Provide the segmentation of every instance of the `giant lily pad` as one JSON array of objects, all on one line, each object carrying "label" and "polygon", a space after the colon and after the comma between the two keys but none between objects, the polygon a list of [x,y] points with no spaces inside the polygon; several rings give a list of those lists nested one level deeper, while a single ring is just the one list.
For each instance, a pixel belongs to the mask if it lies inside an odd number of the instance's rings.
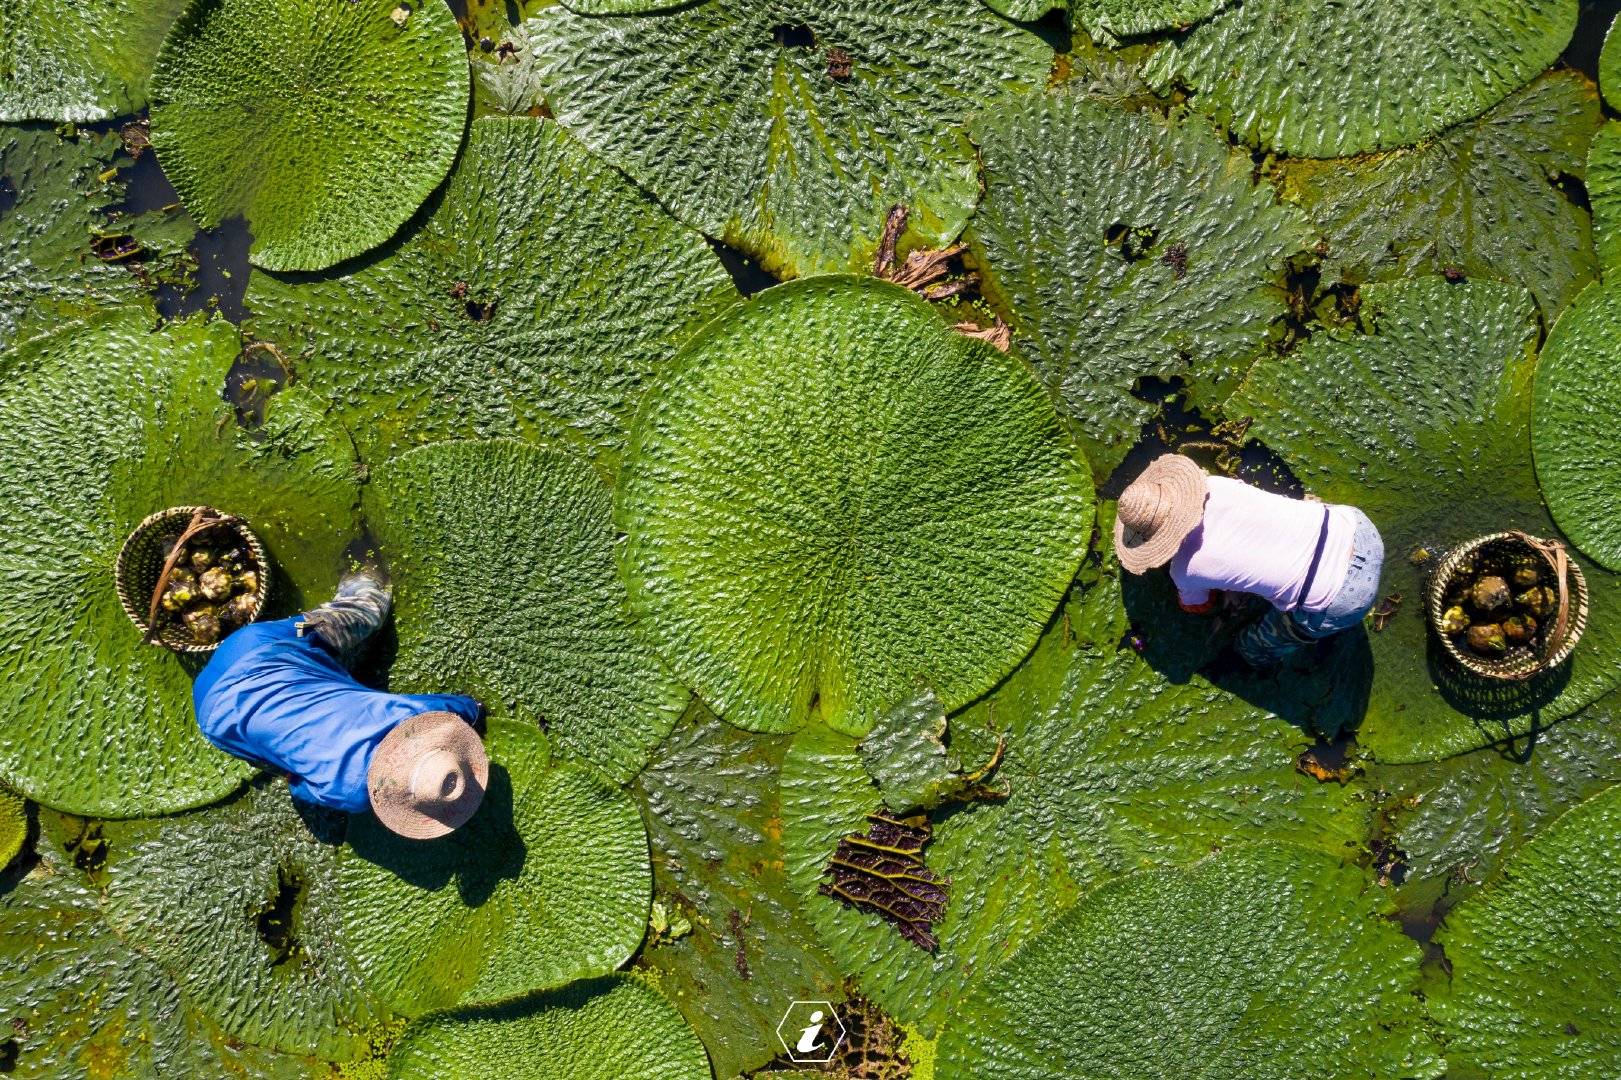
[{"label": "giant lily pad", "polygon": [[249,332],[278,344],[294,360],[301,380],[333,397],[368,459],[380,461],[390,448],[454,437],[539,433],[566,436],[616,452],[643,381],[688,335],[736,295],[727,275],[702,239],[678,224],[549,121],[489,118],[474,122],[467,148],[446,190],[430,203],[428,218],[397,247],[342,277],[295,281],[254,274],[246,303],[255,314]]},{"label": "giant lily pad", "polygon": [[1147,76],[1164,91],[1179,83],[1193,91],[1192,106],[1214,116],[1245,142],[1304,157],[1333,157],[1416,143],[1455,123],[1475,117],[1523,85],[1558,57],[1576,28],[1577,0],[1245,0],[1170,42],[1148,63]]},{"label": "giant lily pad", "polygon": [[0,787],[0,871],[4,871],[21,851],[28,837],[29,824],[26,800]]},{"label": "giant lily pad", "polygon": [[923,679],[953,708],[986,690],[1030,649],[1069,582],[1089,541],[1092,491],[1045,393],[1017,360],[951,332],[925,301],[899,287],[867,278],[825,277],[776,287],[709,326],[685,348],[644,401],[617,491],[617,518],[628,537],[624,560],[634,609],[645,618],[651,640],[712,708],[734,724],[761,731],[793,731],[815,712],[842,730],[861,732]]},{"label": "giant lily pad", "polygon": [[1202,20],[1228,4],[1232,0],[983,0],[988,7],[1012,19],[1033,21],[1053,10],[1065,10],[1072,24],[1082,27],[1091,36],[1105,41],[1118,36],[1140,35],[1175,27],[1184,27]]},{"label": "giant lily pad", "polygon": [[1059,1080],[1066,1077],[1196,1076],[1210,1080],[1296,1080],[1299,1076],[1437,1078],[1446,1068],[1428,1035],[1417,996],[1419,949],[1382,915],[1378,894],[1368,889],[1362,872],[1324,854],[1286,844],[1247,845],[1186,869],[1138,874],[1103,886],[1018,952],[964,1004],[939,1043],[939,1080]]},{"label": "giant lily pad", "polygon": [[304,1060],[247,1047],[226,1036],[193,1009],[161,966],[119,937],[103,919],[99,897],[57,848],[42,844],[41,860],[20,883],[0,898],[0,958],[6,977],[0,980],[0,1029],[7,1034],[7,1076],[22,1080],[169,1080],[176,1077],[254,1076],[270,1080],[291,1080],[316,1075]]},{"label": "giant lily pad", "polygon": [[346,953],[338,912],[335,868],[341,821],[334,836],[317,836],[294,807],[284,783],[259,784],[232,804],[162,821],[105,827],[103,839],[109,844],[107,921],[125,939],[163,967],[189,1001],[228,1034],[253,1045],[329,1059],[349,1059],[366,1048],[367,1029],[380,1017],[361,994],[359,975]]},{"label": "giant lily pad", "polygon": [[655,891],[671,914],[692,924],[689,934],[650,940],[640,960],[710,1048],[717,1076],[730,1077],[757,1070],[782,1052],[776,1031],[788,1002],[799,1000],[837,1001],[842,997],[841,974],[803,918],[785,874],[779,780],[790,738],[749,733],[719,721],[696,703],[636,782],[653,849]]},{"label": "giant lily pad", "polygon": [[394,686],[426,691],[453,689],[474,695],[504,714],[544,723],[558,747],[588,761],[615,783],[633,778],[679,716],[690,695],[635,634],[617,568],[611,494],[585,462],[559,450],[506,441],[451,443],[419,448],[389,462],[367,489],[377,500],[368,510],[394,573],[399,651],[390,675]]},{"label": "giant lily pad", "polygon": [[1322,274],[1355,283],[1450,270],[1513,281],[1531,289],[1550,322],[1595,273],[1588,214],[1563,194],[1556,184],[1561,174],[1579,178],[1585,174],[1588,142],[1601,120],[1592,84],[1575,72],[1555,71],[1517,91],[1482,116],[1457,125],[1417,147],[1358,159],[1292,163],[1285,175],[1286,189],[1307,211],[1328,239]]},{"label": "giant lily pad", "polygon": [[1621,122],[1612,121],[1604,124],[1593,137],[1588,151],[1586,185],[1592,211],[1593,238],[1599,266],[1607,278],[1621,262]]},{"label": "giant lily pad", "polygon": [[1454,668],[1430,639],[1424,612],[1424,576],[1412,558],[1488,533],[1516,527],[1541,536],[1557,535],[1535,485],[1530,452],[1530,410],[1537,327],[1532,298],[1518,287],[1490,282],[1453,283],[1436,277],[1364,287],[1360,307],[1367,332],[1323,331],[1289,356],[1258,364],[1244,388],[1228,405],[1228,415],[1254,417],[1250,434],[1280,453],[1307,488],[1329,501],[1358,505],[1382,532],[1386,553],[1381,594],[1401,594],[1404,604],[1383,631],[1370,633],[1375,675],[1358,742],[1383,762],[1410,762],[1451,756],[1520,735],[1574,713],[1621,682],[1621,581],[1598,567],[1583,563],[1593,603],[1587,632],[1569,664],[1522,683],[1486,682]]},{"label": "giant lily pad", "polygon": [[1389,840],[1400,853],[1406,874],[1396,896],[1404,912],[1421,917],[1438,903],[1445,909],[1454,905],[1496,874],[1504,859],[1561,812],[1598,791],[1621,782],[1621,699],[1612,694],[1563,722],[1502,747],[1487,748],[1439,762],[1374,768],[1368,781],[1386,794],[1382,819],[1387,823]]},{"label": "giant lily pad", "polygon": [[22,793],[53,807],[110,818],[171,812],[219,800],[252,773],[251,767],[207,746],[192,718],[190,670],[176,655],[146,644],[120,608],[112,579],[115,557],[126,536],[148,513],[174,505],[207,504],[245,517],[266,543],[277,569],[272,595],[288,613],[335,585],[344,546],[353,534],[356,481],[351,445],[302,391],[286,391],[273,402],[265,429],[254,437],[238,429],[220,391],[239,346],[235,327],[200,317],[154,329],[155,316],[149,308],[128,306],[32,339],[0,357],[0,476],[16,523],[0,539],[0,586],[7,598],[0,633],[27,645],[0,656],[0,775]]},{"label": "giant lily pad", "polygon": [[81,132],[68,139],[39,127],[9,127],[0,133],[0,278],[7,284],[0,292],[0,348],[28,332],[53,328],[65,320],[136,298],[143,286],[142,275],[132,272],[132,261],[145,273],[147,253],[138,251],[131,261],[108,262],[97,253],[126,256],[130,248],[111,212],[124,195],[123,186],[108,175],[119,162],[117,134]]},{"label": "giant lily pad", "polygon": [[950,880],[944,921],[937,926],[938,952],[927,956],[882,920],[818,893],[824,867],[841,836],[864,831],[881,798],[853,741],[820,726],[800,732],[784,765],[782,800],[789,876],[824,943],[870,998],[899,1018],[931,1030],[962,1006],[962,997],[999,962],[1090,887],[1113,876],[1143,868],[1193,862],[1217,847],[1249,838],[1292,840],[1348,855],[1359,849],[1367,814],[1348,790],[1303,779],[1293,770],[1297,756],[1312,742],[1299,729],[1195,677],[1174,683],[1120,643],[1127,626],[1118,588],[1111,576],[1070,602],[1031,658],[993,696],[951,720],[952,747],[965,761],[984,762],[1003,736],[1006,754],[991,782],[1009,792],[1005,801],[946,807],[935,813],[933,841],[924,851],[926,864]]},{"label": "giant lily pad", "polygon": [[527,1080],[539,1076],[586,1080],[711,1080],[711,1069],[702,1044],[673,1007],[658,992],[634,978],[621,976],[586,982],[496,1009],[436,1015],[410,1027],[390,1055],[387,1076],[393,1080],[440,1080],[445,1077],[479,1077],[483,1080]]},{"label": "giant lily pad", "polygon": [[586,17],[558,8],[543,12],[528,23],[541,83],[556,117],[593,150],[650,191],[680,219],[755,256],[768,268],[791,274],[870,268],[889,207],[910,205],[913,239],[936,247],[954,238],[979,198],[973,150],[957,127],[975,108],[1004,96],[1043,85],[1053,53],[1039,38],[970,2],[940,4],[927,0],[709,0],[658,16]]},{"label": "giant lily pad", "polygon": [[1454,1076],[1513,1080],[1596,1077],[1609,1073],[1621,1055],[1621,1015],[1615,991],[1621,984],[1621,958],[1615,944],[1615,927],[1621,920],[1621,867],[1614,855],[1621,846],[1621,788],[1613,788],[1570,810],[1511,859],[1499,880],[1452,912],[1438,937],[1450,964],[1450,977],[1427,989],[1432,1014],[1440,1026]]},{"label": "giant lily pad", "polygon": [[[468,102],[469,75],[459,33],[449,9],[439,0],[402,6],[386,0],[335,3],[319,0],[200,0],[191,4],[165,40],[152,79],[152,144],[187,209],[205,228],[242,215],[255,237],[249,257],[262,268],[318,270],[371,249],[391,237],[447,174],[460,144]],[[403,21],[390,17],[396,7],[409,14]]]},{"label": "giant lily pad", "polygon": [[1621,389],[1614,375],[1621,336],[1621,284],[1590,285],[1550,332],[1537,368],[1532,436],[1538,481],[1554,519],[1583,553],[1610,569],[1621,571],[1621,439],[1617,438],[1615,416],[1621,412]]},{"label": "giant lily pad", "polygon": [[1076,92],[1037,95],[977,118],[969,128],[984,157],[987,194],[969,234],[989,294],[1006,312],[1021,347],[1052,386],[1087,441],[1094,468],[1105,476],[1124,456],[1154,407],[1131,393],[1139,379],[1184,376],[1211,393],[1231,382],[1263,341],[1271,322],[1284,314],[1283,279],[1285,258],[1312,245],[1312,236],[1298,210],[1279,205],[1269,189],[1253,185],[1251,159],[1235,152],[1199,117],[1172,125],[1157,116],[1099,104]]},{"label": "giant lily pad", "polygon": [[135,112],[146,104],[148,85],[156,55],[168,29],[185,4],[185,0],[0,0],[0,120],[100,121]]},{"label": "giant lily pad", "polygon": [[483,804],[471,822],[439,840],[407,840],[388,831],[370,815],[352,818],[338,870],[344,934],[369,991],[404,1015],[413,1017],[437,1009],[501,1001],[611,972],[631,956],[641,941],[650,905],[650,871],[646,835],[633,802],[576,765],[552,765],[546,739],[537,729],[511,721],[493,720],[486,740],[493,766]]}]

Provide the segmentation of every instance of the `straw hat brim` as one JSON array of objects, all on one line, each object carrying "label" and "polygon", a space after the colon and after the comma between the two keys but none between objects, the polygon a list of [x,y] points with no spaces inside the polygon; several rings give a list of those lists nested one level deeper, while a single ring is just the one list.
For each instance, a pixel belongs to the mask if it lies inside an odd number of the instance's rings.
[{"label": "straw hat brim", "polygon": [[[431,839],[448,834],[470,820],[481,805],[489,778],[489,759],[478,732],[459,715],[445,711],[428,711],[412,717],[392,729],[379,744],[368,769],[368,795],[372,810],[381,823],[395,833],[411,839]],[[410,793],[409,779],[414,764],[425,753],[438,750],[448,751],[467,766],[473,777],[455,800],[426,812]]]},{"label": "straw hat brim", "polygon": [[1117,513],[1113,528],[1114,547],[1121,567],[1129,573],[1140,574],[1165,564],[1173,558],[1185,539],[1202,521],[1206,496],[1209,488],[1207,475],[1197,463],[1184,455],[1166,454],[1154,460],[1134,482],[1162,485],[1169,505],[1165,524],[1149,537],[1126,528]]}]

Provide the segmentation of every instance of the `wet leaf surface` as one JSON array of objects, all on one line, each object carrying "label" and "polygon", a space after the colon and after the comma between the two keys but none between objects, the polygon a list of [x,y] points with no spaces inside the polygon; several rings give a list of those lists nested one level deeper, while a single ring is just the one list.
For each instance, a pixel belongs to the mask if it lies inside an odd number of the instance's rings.
[{"label": "wet leaf surface", "polygon": [[135,112],[146,104],[154,60],[171,24],[186,5],[185,0],[0,0],[0,120],[100,121]]}]

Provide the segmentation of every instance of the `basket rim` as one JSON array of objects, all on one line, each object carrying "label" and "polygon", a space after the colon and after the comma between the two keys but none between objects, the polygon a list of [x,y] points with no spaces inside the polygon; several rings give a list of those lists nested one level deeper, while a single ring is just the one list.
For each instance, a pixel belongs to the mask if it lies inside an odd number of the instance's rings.
[{"label": "basket rim", "polygon": [[[1575,558],[1567,559],[1571,610],[1565,639],[1552,654],[1529,661],[1523,657],[1516,660],[1491,661],[1465,653],[1450,636],[1440,631],[1439,622],[1444,611],[1445,585],[1457,571],[1462,560],[1489,544],[1506,541],[1525,545],[1527,536],[1543,540],[1521,530],[1502,530],[1458,543],[1431,572],[1426,593],[1426,624],[1449,658],[1468,672],[1482,677],[1503,681],[1519,681],[1558,667],[1568,660],[1585,630],[1589,600],[1585,575]],[[1568,549],[1569,545],[1560,537],[1555,541]]]},{"label": "basket rim", "polygon": [[[188,519],[200,510],[219,515],[221,524],[234,530],[248,548],[259,569],[258,586],[254,593],[254,609],[250,622],[258,618],[267,602],[269,593],[269,561],[262,543],[243,517],[222,511],[205,504],[173,506],[148,514],[126,536],[116,556],[114,568],[114,586],[120,605],[139,633],[144,636],[150,631],[145,608],[136,611],[129,595],[129,558],[133,543],[151,529],[172,519]],[[148,643],[176,653],[201,654],[214,652],[222,642],[210,644],[189,643],[177,645],[167,641],[159,634]]]}]

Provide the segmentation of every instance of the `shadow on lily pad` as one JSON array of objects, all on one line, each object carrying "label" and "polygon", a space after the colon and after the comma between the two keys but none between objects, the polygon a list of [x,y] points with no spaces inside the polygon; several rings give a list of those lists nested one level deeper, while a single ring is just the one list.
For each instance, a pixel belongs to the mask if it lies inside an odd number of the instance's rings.
[{"label": "shadow on lily pad", "polygon": [[1217,687],[1296,726],[1309,735],[1331,739],[1355,732],[1367,711],[1373,675],[1373,660],[1366,628],[1360,627],[1333,637],[1302,653],[1272,673],[1262,674],[1247,669],[1218,670],[1211,665],[1250,617],[1259,617],[1266,609],[1258,600],[1246,615],[1222,620],[1185,613],[1177,605],[1172,582],[1163,570],[1141,575],[1121,574],[1123,600],[1133,633],[1140,640],[1142,657],[1172,683],[1185,683],[1197,672]]},{"label": "shadow on lily pad", "polygon": [[370,819],[358,819],[366,824],[350,830],[349,841],[355,853],[413,886],[432,892],[444,888],[454,878],[462,904],[473,909],[488,901],[502,879],[519,879],[529,853],[513,819],[513,785],[507,768],[492,761],[484,801],[469,823],[443,837],[426,841],[409,839],[396,835]]},{"label": "shadow on lily pad", "polygon": [[1495,680],[1471,673],[1446,654],[1431,634],[1427,647],[1427,660],[1430,679],[1451,708],[1475,720],[1477,729],[1489,745],[1514,739],[1518,733],[1510,722],[1528,715],[1532,718],[1532,734],[1563,716],[1556,716],[1545,722],[1541,715],[1541,708],[1559,697],[1569,681],[1571,668],[1569,660],[1522,681]]}]

